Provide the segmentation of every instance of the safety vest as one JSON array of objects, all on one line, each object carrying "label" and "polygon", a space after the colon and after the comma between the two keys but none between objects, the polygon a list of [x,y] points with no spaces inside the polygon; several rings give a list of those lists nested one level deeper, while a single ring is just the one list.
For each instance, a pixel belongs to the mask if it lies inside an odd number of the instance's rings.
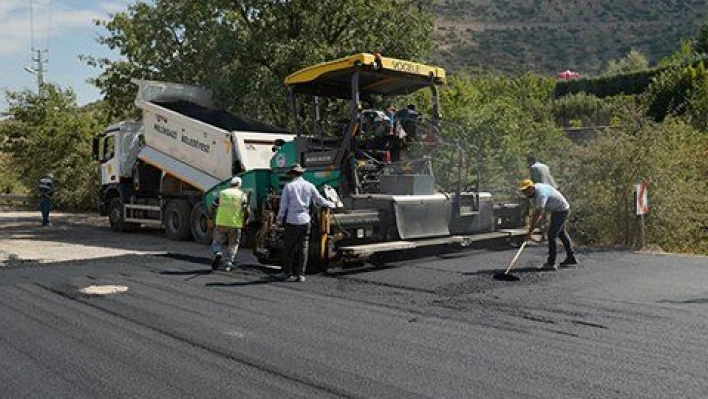
[{"label": "safety vest", "polygon": [[217,209],[215,222],[216,226],[239,228],[243,228],[243,218],[244,214],[243,209],[243,202],[244,194],[239,188],[229,188],[219,192],[219,205]]}]

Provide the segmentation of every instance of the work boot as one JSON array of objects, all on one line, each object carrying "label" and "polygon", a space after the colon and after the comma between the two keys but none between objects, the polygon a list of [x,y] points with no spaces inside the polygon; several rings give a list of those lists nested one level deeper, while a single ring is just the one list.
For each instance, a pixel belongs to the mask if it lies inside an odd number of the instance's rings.
[{"label": "work boot", "polygon": [[578,262],[575,256],[573,255],[566,257],[566,259],[560,263],[560,266],[563,267],[569,267],[572,265],[578,265]]},{"label": "work boot", "polygon": [[539,270],[546,271],[553,271],[557,270],[557,267],[555,263],[547,262],[540,267],[539,266]]},{"label": "work boot", "polygon": [[222,254],[220,253],[216,253],[213,258],[211,262],[211,266],[212,270],[217,270],[220,264],[222,258]]}]

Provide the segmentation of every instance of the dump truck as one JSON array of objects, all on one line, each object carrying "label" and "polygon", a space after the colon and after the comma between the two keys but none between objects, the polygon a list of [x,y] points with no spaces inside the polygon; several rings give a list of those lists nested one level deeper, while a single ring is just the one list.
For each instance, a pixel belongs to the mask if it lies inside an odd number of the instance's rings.
[{"label": "dump truck", "polygon": [[164,226],[166,236],[175,240],[193,239],[206,244],[210,239],[207,223],[207,207],[202,200],[206,192],[226,179],[248,170],[269,168],[274,146],[279,142],[292,140],[294,136],[283,129],[255,120],[238,116],[213,107],[212,92],[200,87],[175,83],[141,80],[135,80],[138,90],[135,103],[142,113],[141,121],[124,121],[111,126],[93,139],[93,158],[100,163],[101,184],[98,197],[100,215],[107,216],[113,231],[132,231],[143,225]]},{"label": "dump truck", "polygon": [[[308,270],[320,270],[339,265],[364,262],[374,256],[432,246],[456,245],[467,246],[474,242],[496,239],[520,240],[526,232],[523,206],[519,203],[498,203],[489,192],[465,190],[460,183],[453,192],[443,192],[438,189],[427,149],[441,141],[441,117],[438,87],[446,82],[445,70],[438,67],[367,53],[362,53],[309,67],[289,75],[285,80],[294,126],[294,138],[277,146],[267,169],[255,169],[241,173],[243,187],[253,194],[249,231],[254,232],[254,254],[262,264],[282,265],[284,228],[276,222],[281,190],[288,179],[287,172],[297,162],[307,169],[304,178],[312,183],[328,198],[339,205],[334,209],[313,209]],[[425,89],[430,90],[431,109],[425,123],[416,122],[406,127],[406,137],[402,137],[376,107]],[[206,192],[205,201],[210,201],[227,183],[223,183]],[[392,128],[382,130],[375,123],[382,120]],[[326,115],[337,110],[344,110],[344,115]],[[309,122],[301,127],[301,121]]]}]

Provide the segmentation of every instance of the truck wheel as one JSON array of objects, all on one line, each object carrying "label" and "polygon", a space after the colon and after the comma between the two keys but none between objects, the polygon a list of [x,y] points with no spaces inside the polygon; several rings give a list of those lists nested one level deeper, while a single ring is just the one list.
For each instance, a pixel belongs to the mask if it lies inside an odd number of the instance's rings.
[{"label": "truck wheel", "polygon": [[196,203],[192,209],[190,218],[191,224],[191,232],[195,241],[201,244],[206,244],[210,243],[212,237],[208,230],[207,223],[207,213],[202,201]]},{"label": "truck wheel", "polygon": [[122,200],[118,197],[111,199],[109,204],[108,213],[109,218],[110,226],[113,231],[120,232],[127,232],[134,231],[139,228],[139,224],[129,222],[125,222],[124,217],[124,205]]},{"label": "truck wheel", "polygon": [[170,200],[165,207],[163,220],[166,236],[172,240],[183,241],[187,240],[191,238],[191,230],[190,226],[191,214],[191,208],[186,200]]}]

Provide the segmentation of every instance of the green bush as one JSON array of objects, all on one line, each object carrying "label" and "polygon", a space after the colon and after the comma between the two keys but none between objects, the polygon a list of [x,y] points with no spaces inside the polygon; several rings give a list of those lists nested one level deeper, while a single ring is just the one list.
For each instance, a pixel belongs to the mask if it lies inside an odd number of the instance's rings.
[{"label": "green bush", "polygon": [[533,153],[542,159],[546,159],[553,164],[570,144],[560,129],[555,126],[551,111],[552,104],[550,95],[553,85],[552,80],[532,75],[522,75],[511,78],[485,74],[472,78],[464,76],[451,78],[449,85],[442,91],[441,103],[445,114],[443,133],[448,146],[436,154],[435,161],[440,165],[436,169],[436,177],[444,187],[452,185],[457,177],[457,144],[463,148],[467,156],[463,175],[466,179],[464,185],[474,188],[478,183],[481,190],[493,192],[497,197],[516,196],[516,187],[520,179],[529,177],[525,160],[528,153]]},{"label": "green bush", "polygon": [[0,154],[0,194],[6,194],[10,193],[19,194],[25,194],[29,191],[20,184],[18,177],[13,169],[10,157],[5,154]]},{"label": "green bush", "polygon": [[649,116],[660,122],[668,116],[688,115],[698,122],[705,119],[705,114],[708,110],[708,106],[704,103],[708,86],[708,74],[703,61],[694,65],[683,67],[670,67],[655,77],[644,96],[644,101],[647,107]]},{"label": "green bush", "polygon": [[708,138],[683,121],[670,119],[662,125],[628,112],[619,128],[598,132],[598,140],[586,147],[575,147],[565,171],[565,182],[563,190],[571,203],[573,215],[573,230],[577,238],[586,244],[602,246],[607,245],[633,246],[638,242],[638,222],[634,212],[633,185],[643,181],[648,182],[650,213],[646,220],[646,243],[659,245],[665,250],[679,252],[708,253],[708,237],[705,230],[708,225],[708,200],[703,193],[708,187],[704,174],[708,171]]},{"label": "green bush", "polygon": [[0,127],[0,149],[8,158],[12,165],[13,175],[13,184],[26,188],[29,193],[36,194],[36,186],[39,179],[49,173],[54,174],[55,188],[55,205],[63,210],[85,210],[94,208],[96,192],[98,186],[96,168],[91,156],[91,137],[106,125],[102,112],[96,108],[82,109],[77,106],[74,93],[70,90],[65,91],[55,85],[44,85],[42,96],[28,91],[6,93],[9,101],[8,119]]}]

